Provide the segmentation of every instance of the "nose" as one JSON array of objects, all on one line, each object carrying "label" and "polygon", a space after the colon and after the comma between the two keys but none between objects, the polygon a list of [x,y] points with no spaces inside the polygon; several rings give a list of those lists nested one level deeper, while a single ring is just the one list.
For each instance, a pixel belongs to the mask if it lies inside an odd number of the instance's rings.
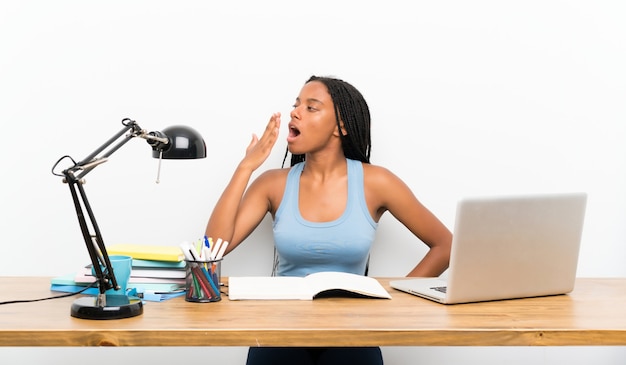
[{"label": "nose", "polygon": [[294,106],[291,112],[290,113],[290,117],[293,119],[300,119],[300,106]]}]

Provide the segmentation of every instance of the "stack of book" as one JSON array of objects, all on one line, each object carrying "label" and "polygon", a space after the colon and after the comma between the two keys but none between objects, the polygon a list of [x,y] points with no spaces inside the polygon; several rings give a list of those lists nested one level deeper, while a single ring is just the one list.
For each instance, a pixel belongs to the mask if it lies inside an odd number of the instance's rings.
[{"label": "stack of book", "polygon": [[[106,248],[108,255],[125,255],[133,258],[131,276],[127,287],[148,300],[160,301],[184,294],[185,280],[185,265],[184,256],[179,246],[168,246],[133,244],[116,244]],[[94,283],[95,279],[89,264],[70,274],[51,279],[51,290],[63,292],[76,292]],[[83,294],[97,294],[100,290],[94,287],[86,290]]]}]

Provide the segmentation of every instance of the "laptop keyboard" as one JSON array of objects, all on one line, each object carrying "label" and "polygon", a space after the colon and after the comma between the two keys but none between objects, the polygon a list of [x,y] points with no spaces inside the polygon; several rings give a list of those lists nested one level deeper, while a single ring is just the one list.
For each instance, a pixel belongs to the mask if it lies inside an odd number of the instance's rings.
[{"label": "laptop keyboard", "polygon": [[438,287],[431,287],[431,289],[444,293],[446,293],[446,291],[447,287],[445,286],[442,286]]}]

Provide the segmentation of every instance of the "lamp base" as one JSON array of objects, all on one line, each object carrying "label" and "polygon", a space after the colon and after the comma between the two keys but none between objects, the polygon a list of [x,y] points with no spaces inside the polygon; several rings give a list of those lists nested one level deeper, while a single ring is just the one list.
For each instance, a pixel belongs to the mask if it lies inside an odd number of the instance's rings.
[{"label": "lamp base", "polygon": [[97,320],[118,319],[127,318],[137,316],[143,313],[143,307],[141,299],[133,296],[119,295],[112,295],[106,294],[106,303],[103,307],[98,301],[98,296],[92,297],[82,297],[75,300],[72,305],[71,310],[71,316],[76,318]]}]

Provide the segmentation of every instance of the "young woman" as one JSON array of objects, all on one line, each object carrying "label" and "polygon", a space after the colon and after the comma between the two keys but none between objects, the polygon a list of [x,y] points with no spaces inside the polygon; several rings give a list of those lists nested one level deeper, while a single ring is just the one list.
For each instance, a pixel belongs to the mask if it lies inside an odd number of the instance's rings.
[{"label": "young woman", "polygon": [[[302,87],[291,112],[287,138],[288,150],[291,154],[291,168],[275,169],[264,172],[248,186],[252,173],[266,160],[278,138],[281,119],[280,113],[273,114],[261,138],[254,135],[232,178],[215,206],[206,228],[206,236],[229,241],[228,252],[237,247],[258,225],[267,213],[272,215],[277,260],[276,275],[304,276],[317,271],[341,271],[364,275],[366,271],[369,254],[379,219],[388,211],[429,247],[429,251],[408,274],[408,276],[439,276],[448,266],[452,234],[415,196],[403,181],[387,169],[370,164],[370,116],[367,103],[359,91],[347,82],[334,78],[312,76]],[[278,363],[284,356],[286,363],[327,363],[344,360],[348,363],[382,364],[380,348],[283,349],[251,348],[249,353],[248,364]]]}]

